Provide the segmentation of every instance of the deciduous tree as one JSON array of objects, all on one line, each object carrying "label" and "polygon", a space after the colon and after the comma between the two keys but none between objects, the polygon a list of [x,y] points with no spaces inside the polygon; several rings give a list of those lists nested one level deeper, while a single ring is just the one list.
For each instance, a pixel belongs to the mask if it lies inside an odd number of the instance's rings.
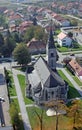
[{"label": "deciduous tree", "polygon": [[26,65],[30,62],[31,58],[27,47],[24,43],[19,43],[21,44],[18,44],[16,48],[15,48],[13,52],[13,57],[14,55],[15,60],[17,60],[18,64],[22,65]]}]

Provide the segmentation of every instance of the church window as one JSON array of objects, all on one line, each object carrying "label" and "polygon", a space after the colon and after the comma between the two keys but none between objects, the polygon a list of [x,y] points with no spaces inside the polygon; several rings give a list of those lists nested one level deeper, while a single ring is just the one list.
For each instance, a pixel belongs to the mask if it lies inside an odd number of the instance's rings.
[{"label": "church window", "polygon": [[52,99],[54,96],[54,91],[52,91]]},{"label": "church window", "polygon": [[54,53],[51,53],[51,57],[54,57]]},{"label": "church window", "polygon": [[51,60],[51,65],[53,68],[53,60]]}]

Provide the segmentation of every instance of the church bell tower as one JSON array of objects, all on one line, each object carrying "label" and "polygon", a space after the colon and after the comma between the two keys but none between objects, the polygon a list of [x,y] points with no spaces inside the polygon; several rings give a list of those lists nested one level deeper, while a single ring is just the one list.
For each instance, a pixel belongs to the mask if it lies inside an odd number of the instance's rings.
[{"label": "church bell tower", "polygon": [[47,62],[49,66],[52,70],[56,70],[56,66],[57,56],[56,48],[54,42],[53,34],[52,30],[52,26],[50,29],[50,31],[48,41],[46,48],[46,53],[47,57],[46,55],[47,61]]}]

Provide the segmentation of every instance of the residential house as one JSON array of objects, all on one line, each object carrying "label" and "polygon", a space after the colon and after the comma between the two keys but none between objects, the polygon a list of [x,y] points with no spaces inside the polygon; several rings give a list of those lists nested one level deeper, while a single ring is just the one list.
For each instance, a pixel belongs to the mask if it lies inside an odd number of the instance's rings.
[{"label": "residential house", "polygon": [[58,74],[56,70],[57,53],[56,48],[54,44],[54,40],[52,32],[52,30],[51,28],[49,37],[48,42],[46,48],[46,60],[41,56],[39,57],[34,65],[30,67],[28,67],[26,74],[26,81],[28,85],[27,84],[26,91],[26,96],[33,99],[36,103],[36,104],[41,105],[45,103],[46,102],[53,100],[62,100],[66,102],[67,100],[68,85],[67,84]]},{"label": "residential house", "polygon": [[59,8],[59,11],[64,14],[68,13],[67,12],[66,7],[63,5],[62,4]]},{"label": "residential house", "polygon": [[70,46],[72,43],[72,38],[71,38],[66,34],[62,32],[56,37],[58,38],[57,41],[60,46]]},{"label": "residential house", "polygon": [[70,25],[70,21],[64,18],[59,15],[55,15],[57,16],[54,16],[53,21],[57,24],[58,24],[63,27],[68,27]]},{"label": "residential house", "polygon": [[18,13],[15,13],[9,16],[9,19],[10,21],[15,20],[23,20],[24,18],[24,16],[17,12]]},{"label": "residential house", "polygon": [[82,80],[82,68],[77,62],[75,59],[73,59],[69,62],[68,67],[72,73],[76,75],[77,76]]},{"label": "residential house", "polygon": [[33,22],[31,21],[23,21],[19,26],[18,30],[20,34],[21,33],[22,33],[26,31],[29,27],[33,25]]},{"label": "residential house", "polygon": [[30,53],[33,54],[40,54],[45,53],[46,49],[46,45],[43,41],[39,41],[34,38],[29,42],[28,41],[27,46],[28,48]]}]

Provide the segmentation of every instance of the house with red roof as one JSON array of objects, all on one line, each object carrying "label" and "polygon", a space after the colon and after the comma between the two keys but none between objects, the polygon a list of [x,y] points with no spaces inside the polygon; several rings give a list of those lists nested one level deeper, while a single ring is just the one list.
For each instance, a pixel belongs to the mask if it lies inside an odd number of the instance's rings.
[{"label": "house with red roof", "polygon": [[31,21],[23,21],[19,26],[18,31],[21,33],[25,32],[29,27],[33,25],[33,22]]},{"label": "house with red roof", "polygon": [[30,53],[33,54],[39,54],[47,52],[46,51],[46,45],[43,41],[39,41],[34,38],[29,42],[27,44],[27,48],[28,48]]},{"label": "house with red roof", "polygon": [[75,59],[73,59],[69,62],[68,67],[71,71],[71,72],[77,76],[82,80],[82,68],[77,62]]},{"label": "house with red roof", "polygon": [[57,36],[57,41],[60,46],[70,46],[72,43],[72,39],[66,34],[62,32],[58,35]]},{"label": "house with red roof", "polygon": [[23,20],[24,18],[24,16],[20,13],[16,12],[18,13],[15,13],[9,16],[9,20],[11,21],[12,20],[19,20],[19,19]]}]

